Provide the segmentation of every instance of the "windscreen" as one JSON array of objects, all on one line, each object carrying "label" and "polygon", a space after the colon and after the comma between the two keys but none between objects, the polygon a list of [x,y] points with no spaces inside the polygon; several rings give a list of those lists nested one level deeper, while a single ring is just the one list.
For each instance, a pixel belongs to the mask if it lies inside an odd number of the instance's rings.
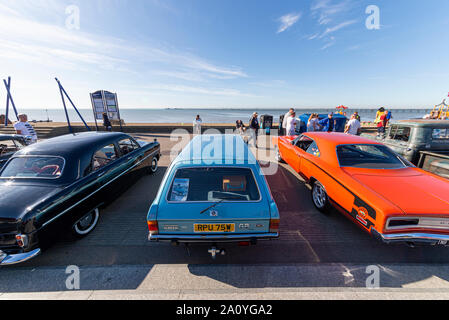
[{"label": "windscreen", "polygon": [[18,157],[10,160],[3,170],[0,175],[1,178],[38,178],[55,179],[60,177],[64,168],[64,159],[57,157]]},{"label": "windscreen", "polygon": [[373,169],[396,169],[405,168],[407,165],[400,157],[385,146],[381,145],[344,145],[337,147],[337,155],[341,167],[351,167]]},{"label": "windscreen", "polygon": [[187,168],[177,170],[176,174],[172,182],[168,197],[168,201],[179,202],[205,202],[228,201],[258,201],[260,198],[260,194],[251,169],[243,168],[215,168]]}]

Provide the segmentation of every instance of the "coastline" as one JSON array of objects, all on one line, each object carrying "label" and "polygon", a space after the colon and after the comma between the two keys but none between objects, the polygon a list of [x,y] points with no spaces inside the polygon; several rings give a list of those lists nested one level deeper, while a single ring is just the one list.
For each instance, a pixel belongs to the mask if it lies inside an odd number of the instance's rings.
[{"label": "coastline", "polygon": [[[193,133],[193,123],[127,123],[122,126],[124,133],[140,133],[167,134],[171,133],[175,130],[185,130],[190,133]],[[70,133],[67,123],[61,122],[38,122],[36,123],[31,123],[40,139],[45,139]],[[222,133],[224,133],[229,130],[235,130],[235,123],[204,123],[202,126],[203,133],[205,130],[214,129]],[[376,131],[375,125],[370,122],[362,122],[362,129],[364,133]],[[4,125],[0,125],[0,134],[16,134],[13,125],[9,125],[6,128]],[[86,127],[81,123],[70,123],[74,133],[87,131]],[[276,135],[279,127],[279,123],[274,123],[272,129]],[[96,131],[95,123],[91,122],[87,122],[92,131]],[[120,125],[113,125],[113,131],[120,131]],[[99,131],[104,131],[103,127],[99,123]],[[265,129],[260,129],[262,133]]]}]

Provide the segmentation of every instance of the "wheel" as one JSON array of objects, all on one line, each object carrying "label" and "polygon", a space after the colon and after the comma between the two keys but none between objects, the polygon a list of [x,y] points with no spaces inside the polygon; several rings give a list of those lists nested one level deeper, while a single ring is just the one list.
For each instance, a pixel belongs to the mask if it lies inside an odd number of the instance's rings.
[{"label": "wheel", "polygon": [[149,174],[153,174],[157,172],[158,168],[158,160],[155,156],[152,160],[151,165],[149,168]]},{"label": "wheel", "polygon": [[82,238],[84,237],[94,230],[98,223],[99,219],[99,209],[94,209],[87,214],[79,220],[73,225],[72,229],[74,236],[78,238]]},{"label": "wheel", "polygon": [[323,213],[329,213],[330,209],[330,204],[329,199],[327,193],[325,189],[320,182],[316,181],[315,181],[312,187],[312,197],[313,203],[318,210]]},{"label": "wheel", "polygon": [[280,152],[277,146],[276,145],[275,152],[275,157],[276,161],[281,162],[279,163],[284,163],[284,160],[283,160]]}]

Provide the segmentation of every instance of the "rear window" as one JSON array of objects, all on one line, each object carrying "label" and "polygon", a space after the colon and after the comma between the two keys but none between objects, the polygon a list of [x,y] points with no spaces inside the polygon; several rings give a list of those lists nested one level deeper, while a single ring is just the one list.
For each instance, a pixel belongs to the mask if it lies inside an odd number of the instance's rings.
[{"label": "rear window", "polygon": [[344,145],[337,147],[337,155],[341,167],[351,167],[371,169],[400,169],[408,166],[408,164],[398,155],[385,146],[381,145]]},{"label": "rear window", "polygon": [[241,168],[187,168],[177,170],[176,174],[172,182],[168,197],[168,201],[177,202],[205,202],[228,201],[232,202],[249,201],[256,201],[260,200],[260,194],[251,169]]},{"label": "rear window", "polygon": [[30,157],[20,157],[14,158],[7,164],[3,170],[0,175],[1,178],[35,178],[56,179],[60,177],[64,168],[65,162],[63,158],[55,157]]}]

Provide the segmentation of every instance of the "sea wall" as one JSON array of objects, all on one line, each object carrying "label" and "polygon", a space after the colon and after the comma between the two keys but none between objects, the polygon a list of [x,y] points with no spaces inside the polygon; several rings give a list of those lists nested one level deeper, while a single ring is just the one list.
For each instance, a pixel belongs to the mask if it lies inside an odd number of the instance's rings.
[{"label": "sea wall", "polygon": [[[154,124],[150,123],[144,124],[130,123],[122,126],[123,132],[128,133],[140,133],[169,134],[176,130],[185,130],[190,133],[193,133],[193,126],[190,124]],[[70,133],[67,123],[51,123],[43,122],[41,123],[32,123],[37,133],[39,138],[44,139],[58,136]],[[215,129],[224,134],[228,130],[235,130],[235,124],[203,124],[202,128],[203,132],[209,129]],[[73,132],[86,132],[87,130],[84,125],[77,123],[71,125]],[[0,133],[13,134],[15,129],[11,125],[5,128],[3,125],[0,125]],[[376,131],[376,129],[371,123],[365,123],[363,127],[363,132],[367,133]],[[97,130],[94,123],[88,123],[88,125],[93,131]],[[121,131],[120,126],[114,126],[112,131]],[[277,132],[279,125],[275,124],[272,130]],[[103,132],[104,128],[100,126],[99,130]]]}]

